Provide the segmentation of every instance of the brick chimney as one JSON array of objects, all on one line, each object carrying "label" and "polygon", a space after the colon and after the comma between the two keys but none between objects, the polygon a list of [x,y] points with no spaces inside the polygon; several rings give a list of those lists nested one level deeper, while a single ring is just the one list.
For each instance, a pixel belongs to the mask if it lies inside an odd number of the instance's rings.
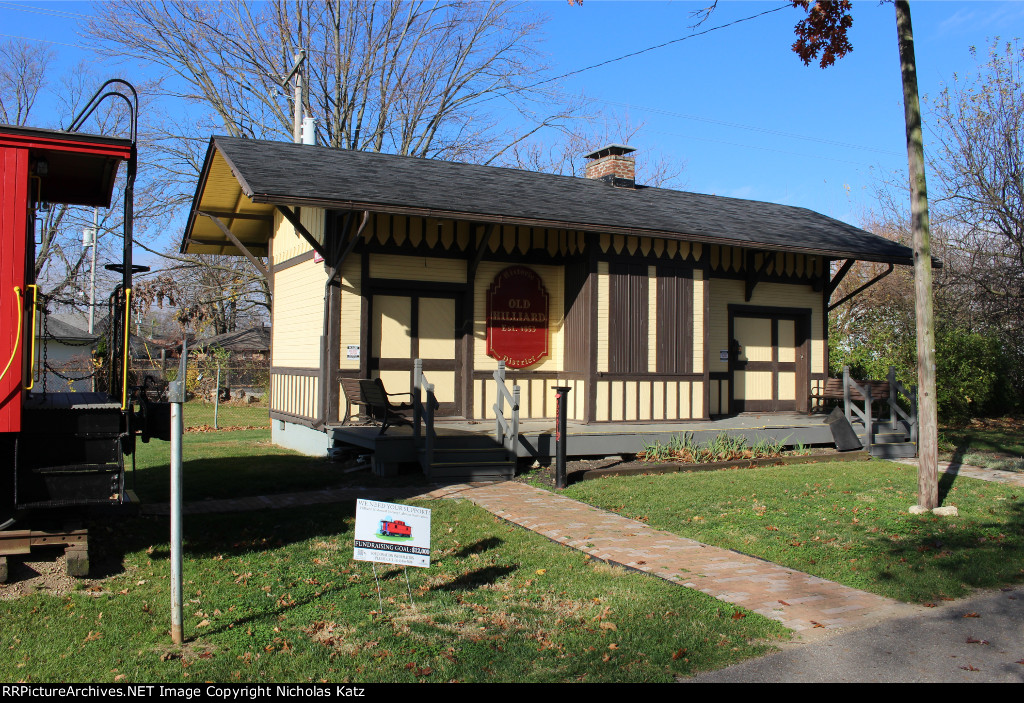
[{"label": "brick chimney", "polygon": [[635,188],[635,158],[627,155],[635,151],[632,147],[612,143],[583,156],[591,160],[586,164],[585,177],[591,179],[600,180],[620,188]]}]

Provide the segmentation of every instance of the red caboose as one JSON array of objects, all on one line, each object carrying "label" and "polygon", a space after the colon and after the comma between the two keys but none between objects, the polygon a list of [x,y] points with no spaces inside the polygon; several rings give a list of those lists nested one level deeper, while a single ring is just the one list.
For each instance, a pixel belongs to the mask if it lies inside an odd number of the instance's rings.
[{"label": "red caboose", "polygon": [[[6,555],[25,552],[39,536],[39,516],[63,519],[42,538],[47,544],[64,543],[69,547],[69,571],[82,576],[87,568],[84,531],[67,526],[88,506],[124,504],[124,457],[133,453],[143,413],[134,413],[129,385],[127,342],[133,271],[143,269],[132,265],[132,202],[136,160],[137,102],[134,89],[124,81],[107,81],[67,131],[0,125],[0,340],[0,580],[6,578]],[[106,359],[96,384],[97,392],[54,393],[35,382],[41,372],[34,343],[36,319],[45,312],[46,302],[34,279],[36,212],[52,204],[110,207],[119,166],[126,164],[123,259],[105,266],[121,274],[121,281],[106,306],[109,313]],[[107,97],[118,97],[131,106],[131,133],[127,138],[81,134],[76,130]],[[116,82],[131,94],[105,89]]]},{"label": "red caboose", "polygon": [[388,536],[400,536],[407,537],[411,536],[411,527],[402,521],[391,521],[381,520],[381,534]]}]

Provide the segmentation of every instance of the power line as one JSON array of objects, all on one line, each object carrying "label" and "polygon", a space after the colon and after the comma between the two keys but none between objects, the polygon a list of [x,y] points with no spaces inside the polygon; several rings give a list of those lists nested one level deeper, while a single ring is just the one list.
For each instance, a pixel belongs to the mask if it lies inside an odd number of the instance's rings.
[{"label": "power line", "polygon": [[[588,101],[620,106],[683,119],[698,121],[734,129],[739,129],[851,149],[869,151],[890,156],[901,156],[896,152],[868,146],[815,137],[757,126],[682,113],[667,109],[627,103],[599,98],[583,97]],[[780,6],[664,42],[542,80],[521,88],[481,99],[477,104],[487,102],[498,97],[505,97],[513,93],[529,90],[539,86],[637,56],[786,9],[792,5],[786,4]],[[0,6],[5,6],[18,11],[31,12],[65,18],[86,19],[91,16],[85,14],[8,2],[0,2]],[[52,40],[1,34],[4,37],[41,42],[85,50],[90,48],[81,45],[58,42]],[[793,153],[765,147],[755,147],[699,137],[688,137],[703,141],[715,141],[736,146],[789,153]],[[818,157],[848,163],[856,163],[828,157]],[[324,53],[311,48],[311,53]]]},{"label": "power line", "polygon": [[492,95],[478,102],[486,102],[492,99],[535,88],[539,86],[633,57],[701,36],[792,7],[787,3],[778,7],[758,13],[681,37],[603,61],[549,78],[541,80],[530,85],[503,93],[499,95]]}]

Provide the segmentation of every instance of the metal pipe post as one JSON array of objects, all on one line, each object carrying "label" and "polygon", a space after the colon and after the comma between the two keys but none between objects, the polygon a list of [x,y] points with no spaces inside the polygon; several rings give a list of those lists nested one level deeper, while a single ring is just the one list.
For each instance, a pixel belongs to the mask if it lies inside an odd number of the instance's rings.
[{"label": "metal pipe post", "polygon": [[171,523],[170,547],[171,551],[171,636],[173,644],[180,645],[183,641],[182,557],[181,500],[182,478],[182,436],[183,432],[182,403],[173,401],[171,408],[171,491],[170,503]]},{"label": "metal pipe post", "polygon": [[171,403],[171,428],[170,467],[171,471],[170,504],[171,533],[170,537],[171,581],[171,637],[174,644],[179,645],[183,643],[182,614],[183,608],[182,575],[183,566],[182,551],[182,448],[183,426],[183,404],[185,400],[187,363],[187,338],[182,344],[182,352],[177,379],[169,385],[169,399]]},{"label": "metal pipe post", "polygon": [[572,387],[561,386],[552,387],[556,392],[556,469],[555,476],[556,488],[563,489],[567,487],[566,464],[567,399]]}]

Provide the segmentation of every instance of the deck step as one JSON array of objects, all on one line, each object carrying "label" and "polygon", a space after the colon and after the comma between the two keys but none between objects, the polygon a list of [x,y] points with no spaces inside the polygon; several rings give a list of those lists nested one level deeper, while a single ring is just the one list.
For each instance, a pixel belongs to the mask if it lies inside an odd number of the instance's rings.
[{"label": "deck step", "polygon": [[516,463],[507,462],[493,462],[484,464],[470,463],[435,463],[430,466],[428,477],[434,479],[451,479],[481,481],[491,480],[495,481],[508,480],[515,476]]},{"label": "deck step", "polygon": [[907,458],[917,456],[917,444],[909,442],[901,442],[899,443],[873,444],[870,448],[870,452],[873,457],[880,458]]}]

